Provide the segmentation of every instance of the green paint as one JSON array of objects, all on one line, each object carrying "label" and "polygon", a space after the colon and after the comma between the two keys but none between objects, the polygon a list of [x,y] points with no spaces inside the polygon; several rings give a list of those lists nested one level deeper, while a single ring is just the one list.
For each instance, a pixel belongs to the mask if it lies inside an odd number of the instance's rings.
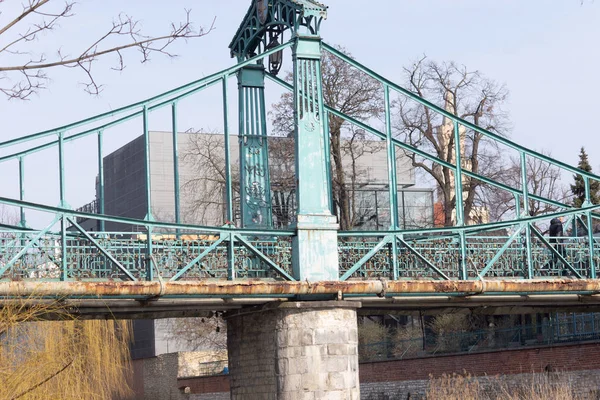
[{"label": "green paint", "polygon": [[260,65],[243,67],[238,73],[239,109],[239,149],[241,226],[245,228],[272,228],[271,188],[268,155],[268,142],[264,92],[264,67]]}]

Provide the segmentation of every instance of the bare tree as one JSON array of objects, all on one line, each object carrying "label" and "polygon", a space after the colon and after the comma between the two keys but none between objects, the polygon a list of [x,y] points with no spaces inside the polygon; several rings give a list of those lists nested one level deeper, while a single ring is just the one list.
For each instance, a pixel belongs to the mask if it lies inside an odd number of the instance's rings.
[{"label": "bare tree", "polygon": [[204,350],[212,351],[227,350],[227,326],[225,321],[219,314],[210,318],[180,318],[170,320],[170,324],[167,335],[167,338],[186,346],[194,351]]},{"label": "bare tree", "polygon": [[[549,163],[534,157],[528,157],[526,165],[527,171],[528,193],[557,202],[567,203],[569,199],[569,193],[567,187],[561,183],[561,169]],[[480,194],[482,203],[487,205],[493,220],[500,220],[508,214],[514,213],[516,208],[514,195],[504,190],[488,186]],[[521,188],[521,168],[520,159],[513,157],[509,159],[509,166],[501,170],[500,182],[517,189]],[[562,209],[558,205],[540,201],[529,197],[529,213],[533,216],[555,212]],[[551,156],[548,151],[540,151],[543,155]]]},{"label": "bare tree", "polygon": [[[324,53],[322,60],[322,79],[324,103],[354,118],[365,121],[378,116],[381,112],[383,96],[381,84],[329,53]],[[350,230],[353,226],[353,190],[352,183],[347,181],[354,175],[348,173],[343,164],[344,155],[354,157],[348,153],[348,149],[355,151],[358,143],[357,134],[365,134],[355,130],[340,117],[329,115],[330,144],[331,150],[334,200],[341,230]],[[294,132],[293,103],[293,94],[285,93],[281,97],[278,103],[274,104],[271,113],[275,134],[292,137]],[[291,73],[286,76],[286,81],[292,81]],[[338,47],[340,51],[349,54],[344,48]],[[344,139],[354,143],[348,147],[348,142],[344,143]]]},{"label": "bare tree", "polygon": [[[438,63],[428,60],[424,57],[410,67],[404,69],[407,81],[407,88],[418,95],[443,107],[449,112],[488,130],[501,134],[506,134],[507,118],[501,108],[507,96],[506,87],[486,78],[477,71],[471,72],[465,67],[453,63]],[[452,121],[429,109],[406,98],[401,98],[395,105],[398,113],[397,136],[402,140],[446,162],[455,164],[455,141]],[[460,132],[462,163],[461,168],[493,178],[497,177],[500,169],[501,157],[496,145],[479,132],[461,126]],[[453,169],[441,165],[410,152],[405,152],[412,161],[412,165],[432,178],[438,188],[438,200],[442,203],[444,215],[444,223],[447,227],[453,224],[453,214],[455,210],[455,185]],[[483,182],[463,176],[462,180],[465,217],[467,224],[476,211],[479,188],[483,187]]]},{"label": "bare tree", "polygon": [[[186,170],[193,171],[189,178],[184,181],[182,187],[189,199],[185,212],[190,220],[204,224],[216,224],[215,215],[219,221],[224,210],[226,185],[225,164],[224,136],[216,132],[192,131],[182,152]],[[295,210],[295,174],[294,161],[295,153],[292,139],[277,137],[269,139],[269,169],[272,193],[272,208],[275,227],[286,227],[294,220]],[[233,161],[232,168],[232,190],[235,202],[239,199],[239,164]],[[235,144],[232,150],[232,159],[237,159]]]},{"label": "bare tree", "polygon": [[47,0],[26,0],[22,5],[21,11],[16,15],[10,16],[10,21],[0,28],[0,53],[4,60],[0,65],[0,91],[9,99],[25,99],[45,88],[49,78],[47,71],[52,68],[61,67],[78,69],[83,72],[86,79],[84,85],[85,91],[91,94],[98,94],[102,89],[102,85],[95,80],[92,68],[98,59],[111,55],[115,57],[115,64],[112,69],[119,71],[125,67],[125,54],[130,50],[138,49],[142,63],[148,61],[152,54],[162,54],[172,58],[177,56],[169,51],[171,44],[180,39],[186,39],[204,36],[213,29],[214,23],[208,28],[195,29],[190,19],[190,11],[186,10],[184,19],[180,22],[170,24],[170,28],[163,35],[153,36],[146,35],[142,30],[141,23],[129,15],[121,14],[112,21],[105,33],[89,43],[86,48],[78,50],[68,50],[57,44],[53,54],[33,50],[33,43],[42,35],[58,29],[61,21],[75,16],[74,10],[76,2],[69,0],[62,2]]},{"label": "bare tree", "polygon": [[[215,132],[211,132],[188,130],[190,134],[185,146],[182,150],[182,160],[187,170],[194,171],[193,176],[183,182],[182,189],[190,197],[184,214],[194,222],[206,225],[217,224],[222,221],[225,199],[226,180],[225,163],[224,136]],[[235,163],[232,167],[232,181],[236,183],[239,179],[239,169]],[[239,197],[239,185],[233,185],[234,195]]]}]

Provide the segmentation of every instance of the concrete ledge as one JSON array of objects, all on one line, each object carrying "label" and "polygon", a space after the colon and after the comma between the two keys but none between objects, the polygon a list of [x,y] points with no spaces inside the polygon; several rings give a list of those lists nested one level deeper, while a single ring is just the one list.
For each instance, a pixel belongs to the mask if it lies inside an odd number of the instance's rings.
[{"label": "concrete ledge", "polygon": [[250,307],[242,309],[229,311],[225,314],[225,319],[231,318],[252,313],[266,312],[270,311],[283,310],[289,311],[294,309],[299,310],[330,309],[358,309],[362,307],[361,301],[348,301],[344,300],[338,301],[332,300],[334,301],[320,301],[280,302],[271,302],[263,305]]}]

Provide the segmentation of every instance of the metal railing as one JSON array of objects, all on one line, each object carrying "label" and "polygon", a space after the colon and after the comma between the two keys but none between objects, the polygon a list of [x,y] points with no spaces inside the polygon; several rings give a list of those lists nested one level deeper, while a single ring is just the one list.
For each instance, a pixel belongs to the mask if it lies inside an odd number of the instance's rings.
[{"label": "metal railing", "polygon": [[[292,41],[263,52],[230,68],[151,98],[64,126],[0,143],[0,166],[17,161],[19,174],[19,195],[15,198],[0,196],[0,204],[20,208],[21,218],[19,227],[0,225],[0,280],[40,279],[79,280],[91,279],[136,280],[178,280],[255,278],[294,280],[291,268],[292,253],[291,238],[295,233],[292,229],[240,229],[231,224],[215,227],[181,224],[177,135],[177,112],[179,102],[214,85],[221,85],[224,115],[224,155],[228,162],[230,156],[227,94],[228,80],[242,68],[293,45]],[[455,192],[457,204],[462,205],[462,176],[514,195],[516,209],[514,219],[486,224],[466,226],[463,206],[456,207],[456,226],[442,228],[406,229],[399,223],[397,193],[389,196],[390,226],[388,230],[339,232],[340,279],[386,278],[395,280],[432,278],[444,280],[493,279],[552,277],[596,278],[596,266],[600,261],[600,245],[593,236],[594,213],[600,206],[590,204],[590,182],[599,181],[600,177],[525,148],[505,138],[458,117],[381,76],[327,44],[323,44],[322,48],[380,83],[385,97],[386,126],[385,133],[330,107],[325,107],[325,116],[336,116],[386,142],[389,160],[397,148],[416,154],[452,171],[456,179]],[[145,218],[130,218],[106,214],[105,203],[104,145],[105,135],[120,133],[111,129],[135,118],[140,119],[144,143]],[[448,162],[393,137],[390,125],[390,91],[404,96],[453,122],[456,142],[455,163]],[[149,119],[151,114],[166,107],[171,109],[173,156],[175,223],[156,222],[153,217],[149,159]],[[462,168],[460,161],[460,127],[472,130],[519,153],[521,158],[522,174],[520,187],[513,187]],[[98,201],[95,209],[73,210],[68,206],[65,166],[65,144],[94,136],[98,143],[91,156],[98,160]],[[525,163],[530,159],[537,159],[584,178],[586,202],[580,209],[529,192]],[[58,198],[45,204],[25,200],[25,163],[28,158],[40,152],[54,150],[58,159]],[[535,224],[561,215],[589,228],[585,237],[564,240],[559,249],[535,228]],[[551,214],[529,217],[529,199],[558,206],[559,211]],[[33,212],[45,215],[51,222],[33,229],[27,225],[25,215]],[[86,219],[96,220],[99,232],[88,232],[78,223]],[[232,193],[231,165],[226,163],[225,174],[226,193]],[[111,232],[106,229],[108,222],[130,227],[128,231]],[[267,77],[287,89],[293,89],[289,83],[267,73]],[[389,182],[395,182],[395,162],[387,162],[390,167]],[[232,216],[233,196],[227,195],[228,216]],[[503,231],[494,237],[483,236],[496,231]]]},{"label": "metal railing", "polygon": [[493,328],[468,332],[460,332],[441,334],[436,335],[426,329],[425,335],[414,338],[394,341],[390,339],[380,342],[359,344],[359,357],[361,362],[399,359],[457,353],[462,354],[487,351],[513,349],[565,343],[574,343],[586,341],[600,341],[600,316],[593,314],[580,314],[566,317],[555,316],[551,321],[539,324],[522,325],[501,329]]}]

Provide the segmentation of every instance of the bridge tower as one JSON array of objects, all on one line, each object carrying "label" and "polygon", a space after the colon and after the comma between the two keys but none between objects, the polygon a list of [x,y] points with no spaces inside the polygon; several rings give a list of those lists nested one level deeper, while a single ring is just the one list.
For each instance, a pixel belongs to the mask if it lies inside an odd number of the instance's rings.
[{"label": "bridge tower", "polygon": [[[313,281],[339,280],[336,217],[332,215],[332,207],[328,158],[328,141],[322,92],[321,71],[321,39],[319,34],[321,23],[326,17],[326,6],[311,0],[290,0],[286,1],[254,0],[230,45],[231,55],[242,62],[254,56],[263,54],[284,42],[284,34],[293,40],[294,132],[296,156],[297,198],[298,210],[295,236],[293,242],[293,271],[295,279]],[[240,160],[240,194],[242,225],[248,228],[271,227],[272,221],[270,183],[268,165],[268,150],[264,92],[265,65],[263,59],[257,63],[245,67],[238,72],[239,98]],[[268,61],[269,73],[276,75],[281,67],[282,55],[281,51],[270,54]]]},{"label": "bridge tower", "polygon": [[[267,133],[265,114],[264,83],[266,73],[277,75],[282,63],[282,52],[271,50],[288,40],[292,40],[294,125],[298,212],[292,246],[294,279],[305,281],[339,281],[337,237],[338,224],[332,210],[326,114],[324,108],[321,77],[321,49],[320,26],[326,15],[326,6],[311,0],[252,0],[250,7],[230,45],[231,55],[242,62],[254,56],[270,52],[267,72],[263,61],[244,67],[238,72],[240,148],[240,195],[242,222],[244,228],[262,228],[272,225]],[[228,317],[228,344],[232,399],[263,398],[291,399],[326,398],[359,399],[356,309],[359,303],[339,301],[291,302],[230,313]]]}]

